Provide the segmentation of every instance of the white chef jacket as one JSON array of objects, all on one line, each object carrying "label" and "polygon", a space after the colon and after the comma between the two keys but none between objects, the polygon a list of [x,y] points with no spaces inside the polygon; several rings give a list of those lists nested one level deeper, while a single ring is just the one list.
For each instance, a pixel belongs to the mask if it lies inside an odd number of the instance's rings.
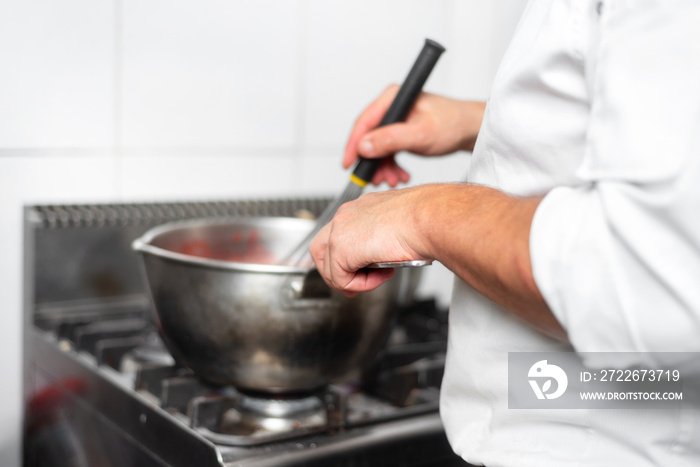
[{"label": "white chef jacket", "polygon": [[[682,410],[508,410],[507,391],[507,353],[520,351],[639,352],[628,364],[683,364],[675,354],[662,363],[650,351],[700,352],[700,1],[694,0],[531,0],[496,76],[471,164],[470,181],[518,195],[547,194],[537,210],[531,227],[530,249],[535,280],[549,307],[566,330],[573,346],[549,339],[456,278],[451,307],[447,361],[441,394],[441,413],[451,446],[469,462],[490,467],[635,466],[700,466],[700,406],[686,393]],[[584,358],[586,364],[595,367],[599,362]]]}]

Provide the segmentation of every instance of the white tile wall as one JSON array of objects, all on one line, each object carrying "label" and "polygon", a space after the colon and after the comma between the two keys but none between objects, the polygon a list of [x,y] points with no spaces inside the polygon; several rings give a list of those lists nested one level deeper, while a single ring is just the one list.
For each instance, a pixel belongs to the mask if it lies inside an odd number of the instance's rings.
[{"label": "white tile wall", "polygon": [[344,144],[322,145],[305,145],[302,147],[301,166],[301,173],[299,179],[299,190],[306,194],[322,194],[326,195],[339,192],[347,184],[349,175],[347,171],[341,167],[341,159],[344,152]]},{"label": "white tile wall", "polygon": [[[305,37],[306,67],[304,120],[305,124],[304,143],[309,145],[334,144],[345,141],[355,119],[365,105],[375,98],[389,84],[403,81],[427,36],[447,45],[451,34],[446,21],[451,1],[428,2],[417,0],[387,0],[380,2],[365,0],[330,2],[322,0],[308,0],[306,15],[307,27]],[[447,56],[441,59],[426,85],[426,89],[440,89],[446,80],[448,67]]]},{"label": "white tile wall", "polygon": [[109,146],[114,144],[114,36],[113,5],[111,1],[96,2],[89,0],[32,0],[17,2],[3,1],[0,17],[0,91],[0,147],[48,147]]},{"label": "white tile wall", "polygon": [[215,0],[204,2],[185,0],[124,0],[123,143],[128,146],[143,145],[162,146],[199,145],[251,145],[288,146],[294,144],[298,80],[298,2],[283,0]]},{"label": "white tile wall", "polygon": [[454,3],[453,11],[449,20],[453,35],[450,53],[456,58],[452,64],[448,94],[456,98],[482,100],[488,97],[489,88],[494,71],[491,62],[491,31],[495,26],[492,13],[493,7],[492,2],[458,2]]},{"label": "white tile wall", "polygon": [[[448,49],[428,82],[426,89],[462,98],[485,98],[498,60],[516,22],[523,0],[440,0],[428,2],[417,0],[340,0],[332,2],[317,0],[108,0],[32,0],[13,2],[4,0],[0,22],[0,214],[0,301],[4,308],[0,318],[0,341],[4,357],[0,362],[0,374],[17,384],[4,384],[0,394],[0,466],[18,467],[21,414],[21,206],[26,203],[86,202],[124,200],[218,199],[245,196],[336,193],[348,180],[339,162],[350,126],[363,107],[389,83],[402,81],[426,36],[442,42]],[[413,183],[460,180],[468,169],[469,157],[464,154],[428,161],[401,154],[398,159],[413,173]],[[449,273],[438,265],[425,273],[422,290],[445,292]]]},{"label": "white tile wall", "polygon": [[251,147],[238,149],[222,148],[187,148],[176,149],[169,148],[160,150],[146,149],[128,149],[119,159],[121,200],[141,201],[228,199],[244,197],[287,195],[295,191],[296,174],[299,170],[297,159],[290,150]]}]

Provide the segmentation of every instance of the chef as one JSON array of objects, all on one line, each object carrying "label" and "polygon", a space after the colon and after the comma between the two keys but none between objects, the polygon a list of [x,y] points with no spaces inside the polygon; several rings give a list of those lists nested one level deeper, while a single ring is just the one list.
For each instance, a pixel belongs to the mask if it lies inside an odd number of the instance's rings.
[{"label": "chef", "polygon": [[[398,89],[391,86],[359,116],[349,139],[343,163],[348,168],[360,157],[383,157],[405,150],[427,157],[473,149],[469,183],[434,184],[365,195],[343,206],[311,244],[312,256],[327,283],[349,295],[378,287],[392,272],[360,269],[373,261],[435,259],[455,273],[446,369],[441,392],[441,414],[452,448],[470,463],[489,466],[636,466],[700,466],[700,409],[689,401],[681,410],[517,410],[507,408],[507,352],[578,352],[588,366],[584,352],[635,352],[639,360],[628,364],[654,364],[655,352],[700,352],[700,55],[700,2],[688,0],[538,0],[529,2],[495,79],[487,106],[423,93],[405,122],[374,130]],[[405,183],[409,176],[390,156],[372,182]],[[669,360],[682,366],[685,353]]]}]

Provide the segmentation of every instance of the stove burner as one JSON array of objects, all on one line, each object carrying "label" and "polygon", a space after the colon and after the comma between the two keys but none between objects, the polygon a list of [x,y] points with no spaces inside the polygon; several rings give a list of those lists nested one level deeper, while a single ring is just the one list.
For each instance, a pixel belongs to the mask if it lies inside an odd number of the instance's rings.
[{"label": "stove burner", "polygon": [[319,396],[310,396],[299,398],[264,398],[242,395],[235,407],[229,409],[222,416],[218,432],[223,435],[244,436],[265,436],[278,433],[296,432],[301,429],[319,428],[326,425],[327,417],[323,402]]},{"label": "stove burner", "polygon": [[319,396],[313,395],[297,397],[282,397],[278,396],[264,397],[242,394],[238,405],[238,409],[244,412],[253,413],[261,416],[270,417],[288,417],[317,410],[323,407],[323,402]]}]

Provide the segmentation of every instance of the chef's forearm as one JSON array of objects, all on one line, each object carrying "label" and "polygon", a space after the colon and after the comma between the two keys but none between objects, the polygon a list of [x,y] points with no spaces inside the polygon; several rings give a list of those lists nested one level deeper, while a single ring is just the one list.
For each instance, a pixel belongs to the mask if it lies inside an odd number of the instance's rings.
[{"label": "chef's forearm", "polygon": [[549,309],[534,280],[530,259],[529,234],[533,216],[541,198],[516,198],[491,188],[466,184],[440,184],[425,186],[428,191],[421,196],[422,201],[415,209],[418,242],[425,250],[421,252],[424,256],[435,258],[478,291],[515,314],[538,330],[560,340],[566,340],[566,333]]}]

